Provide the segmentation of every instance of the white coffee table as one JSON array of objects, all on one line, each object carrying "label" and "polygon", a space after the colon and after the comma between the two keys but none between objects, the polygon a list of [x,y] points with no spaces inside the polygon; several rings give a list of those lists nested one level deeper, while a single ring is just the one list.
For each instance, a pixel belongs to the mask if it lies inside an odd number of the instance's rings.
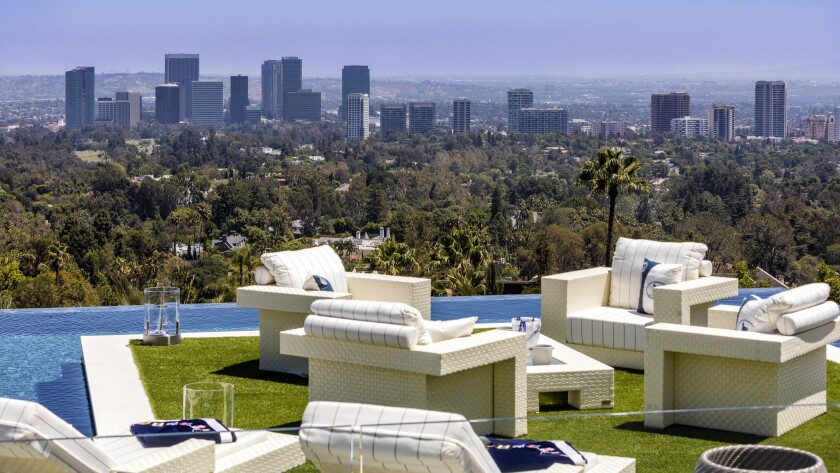
[{"label": "white coffee table", "polygon": [[529,412],[539,412],[539,394],[543,392],[568,392],[568,403],[578,409],[595,409],[612,408],[614,404],[614,369],[607,365],[574,350],[544,335],[540,335],[539,343],[553,345],[552,363],[548,365],[530,365],[530,358],[526,368],[528,401],[527,408]]}]

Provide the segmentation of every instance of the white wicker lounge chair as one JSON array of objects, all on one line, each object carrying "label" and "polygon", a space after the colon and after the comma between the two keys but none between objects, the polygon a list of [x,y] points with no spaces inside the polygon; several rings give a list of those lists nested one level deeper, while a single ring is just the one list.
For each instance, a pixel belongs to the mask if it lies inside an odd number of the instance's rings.
[{"label": "white wicker lounge chair", "polygon": [[[300,432],[300,443],[306,457],[314,463],[322,473],[338,473],[355,472],[366,471],[372,473],[398,472],[425,473],[432,471],[446,471],[452,473],[500,473],[498,468],[481,441],[463,416],[442,412],[359,404],[327,402],[310,402],[304,414]],[[635,471],[635,459],[583,453],[589,462],[588,467],[562,464],[556,464],[545,471],[560,473],[569,473],[586,471],[594,473],[619,472],[627,473]]]},{"label": "white wicker lounge chair", "polygon": [[241,473],[254,471],[279,473],[300,465],[305,461],[295,436],[259,431],[239,431],[237,442],[217,445],[209,440],[191,439],[166,448],[144,448],[136,438],[129,436],[104,436],[100,438],[88,438],[44,407],[34,402],[0,398],[0,471],[5,472],[145,472],[212,472]]},{"label": "white wicker lounge chair", "polygon": [[[257,285],[237,289],[237,303],[238,307],[257,308],[260,312],[260,369],[298,374],[308,374],[307,359],[279,354],[279,332],[302,327],[306,316],[310,314],[310,305],[317,299],[348,299],[402,302],[418,309],[426,320],[430,318],[431,294],[431,283],[430,279],[371,274],[343,272],[343,267],[333,271],[339,281],[333,281],[336,291],[311,291],[296,287],[282,287],[275,285]],[[302,271],[310,271],[308,263]]]},{"label": "white wicker lounge chair", "polygon": [[[600,267],[542,277],[542,333],[610,366],[644,370],[645,327],[657,322],[706,326],[708,309],[715,300],[737,295],[737,280],[732,278],[711,277],[710,263],[702,261],[706,246],[698,243],[667,243],[619,238],[613,260],[613,268]],[[641,287],[642,264],[645,258],[668,264],[680,264],[684,266],[683,282],[659,287],[653,290],[655,307],[653,315],[641,314],[637,310]]]}]

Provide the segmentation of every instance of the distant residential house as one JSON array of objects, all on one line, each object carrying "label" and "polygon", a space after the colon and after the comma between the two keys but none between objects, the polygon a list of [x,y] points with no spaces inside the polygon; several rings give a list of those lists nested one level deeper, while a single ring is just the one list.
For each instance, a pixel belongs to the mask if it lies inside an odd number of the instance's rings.
[{"label": "distant residential house", "polygon": [[246,245],[247,241],[245,237],[237,233],[233,233],[229,235],[223,235],[218,239],[214,239],[212,242],[213,246],[219,251],[223,253],[228,251],[240,249]]}]

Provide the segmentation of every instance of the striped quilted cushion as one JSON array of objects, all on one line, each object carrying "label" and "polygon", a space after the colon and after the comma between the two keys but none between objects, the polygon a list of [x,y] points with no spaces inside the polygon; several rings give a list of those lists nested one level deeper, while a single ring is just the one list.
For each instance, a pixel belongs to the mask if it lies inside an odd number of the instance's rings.
[{"label": "striped quilted cushion", "polygon": [[424,319],[417,309],[404,303],[373,301],[366,301],[342,299],[324,299],[314,301],[310,308],[311,312],[316,315],[362,321],[421,327]]},{"label": "striped quilted cushion", "polygon": [[638,307],[639,296],[642,284],[642,268],[645,258],[665,264],[683,264],[684,270],[682,281],[690,281],[698,278],[700,274],[700,268],[707,249],[705,244],[689,242],[683,243],[670,243],[623,238],[619,238],[616,244],[616,248],[613,256],[609,306],[634,309]]},{"label": "striped quilted cushion", "polygon": [[776,321],[782,315],[797,312],[823,303],[828,299],[830,291],[829,285],[825,283],[812,283],[782,292],[776,294],[766,299],[764,309],[772,321]]},{"label": "striped quilted cushion", "polygon": [[606,306],[573,313],[567,316],[566,341],[571,343],[601,347],[640,351],[644,351],[645,341],[645,327],[655,322],[652,317],[629,310]]},{"label": "striped quilted cushion", "polygon": [[344,267],[340,258],[329,245],[322,245],[317,247],[294,251],[287,251],[263,254],[260,258],[262,262],[272,273],[277,286],[303,289],[306,282],[312,275],[318,275],[328,279],[335,292],[348,293]]},{"label": "striped quilted cushion", "polygon": [[314,315],[310,315],[305,319],[304,326],[305,332],[308,336],[390,347],[411,349],[415,347],[420,332],[416,327],[400,325],[361,321]]},{"label": "striped quilted cushion", "polygon": [[404,408],[333,402],[310,402],[305,410],[300,431],[300,444],[305,456],[317,466],[324,465],[358,465],[360,452],[364,453],[364,465],[371,468],[416,473],[500,473],[498,468],[482,443],[463,416],[449,413]]}]

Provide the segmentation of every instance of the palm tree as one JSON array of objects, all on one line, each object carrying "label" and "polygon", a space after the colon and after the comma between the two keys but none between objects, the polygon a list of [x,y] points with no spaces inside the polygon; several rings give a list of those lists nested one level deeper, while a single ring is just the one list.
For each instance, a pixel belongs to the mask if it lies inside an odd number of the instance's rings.
[{"label": "palm tree", "polygon": [[249,244],[245,244],[242,248],[229,252],[231,263],[236,267],[238,267],[239,275],[239,287],[245,286],[245,274],[258,266],[260,260],[253,255],[253,247]]},{"label": "palm tree", "polygon": [[607,195],[609,199],[609,211],[607,237],[605,255],[605,266],[609,266],[611,249],[616,200],[620,192],[624,189],[628,191],[646,191],[650,189],[650,182],[638,179],[637,173],[641,166],[637,157],[631,156],[624,157],[620,151],[608,148],[602,148],[592,160],[584,163],[578,178],[579,183],[587,184],[590,189],[590,198],[599,195]]},{"label": "palm tree", "polygon": [[383,273],[393,275],[397,275],[403,272],[410,273],[418,264],[415,258],[415,250],[411,248],[405,243],[397,243],[392,239],[381,243],[368,257],[371,267]]},{"label": "palm tree", "polygon": [[60,276],[60,272],[66,269],[73,259],[71,254],[68,251],[68,246],[59,241],[55,241],[50,246],[48,252],[48,259],[50,262],[50,268],[55,274],[55,283],[58,287],[61,283]]}]

